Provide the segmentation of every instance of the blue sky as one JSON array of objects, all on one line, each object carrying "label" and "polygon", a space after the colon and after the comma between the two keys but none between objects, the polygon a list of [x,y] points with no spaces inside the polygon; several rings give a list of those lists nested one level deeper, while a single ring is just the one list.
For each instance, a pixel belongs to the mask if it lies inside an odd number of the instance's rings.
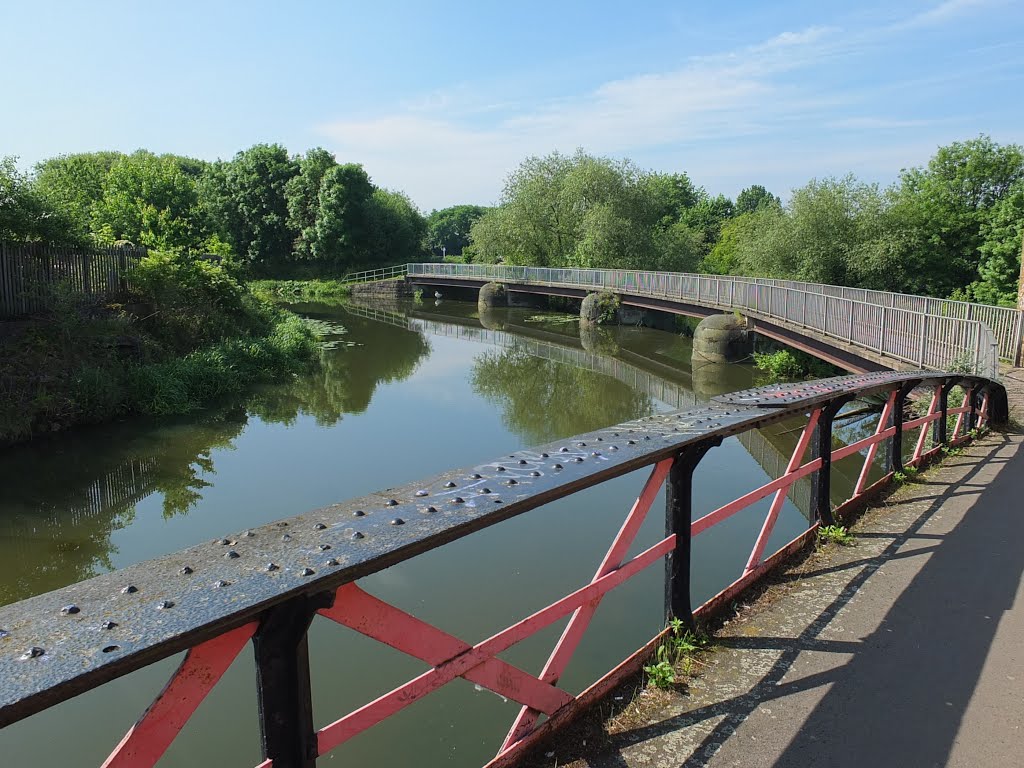
[{"label": "blue sky", "polygon": [[853,174],[887,184],[905,167],[923,164],[940,145],[986,133],[1001,143],[1024,141],[1024,3],[1007,0],[924,0],[908,2],[629,2],[420,2],[102,2],[0,2],[0,31],[4,44],[0,83],[0,155],[18,155],[24,167],[60,152],[144,148],[214,159],[259,142],[282,142],[292,153],[323,145],[344,161],[362,162],[377,185],[406,191],[424,211],[461,202],[497,202],[505,177],[526,155],[583,148],[592,153],[631,158],[643,168],[685,172],[711,192],[731,195],[756,182],[782,195],[813,177]]}]

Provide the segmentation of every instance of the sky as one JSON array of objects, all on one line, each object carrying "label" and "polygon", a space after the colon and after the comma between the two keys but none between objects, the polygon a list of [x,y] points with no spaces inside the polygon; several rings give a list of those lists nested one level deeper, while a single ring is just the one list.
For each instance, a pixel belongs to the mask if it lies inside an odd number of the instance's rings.
[{"label": "sky", "polygon": [[458,203],[499,203],[506,177],[526,156],[583,149],[595,155],[630,158],[643,169],[685,173],[711,193],[733,195],[755,183],[783,196],[812,179],[853,173],[863,180],[889,184],[903,168],[924,165],[939,146],[985,134],[1000,143],[1024,143],[1024,3],[1019,0],[927,0],[693,3],[688,0],[470,2],[215,2],[21,2],[0,0],[0,156],[15,155],[24,169],[55,154],[103,149],[165,151],[213,160],[258,143],[280,143],[296,154],[321,145],[343,162],[361,162],[377,185],[406,192],[424,212]]}]

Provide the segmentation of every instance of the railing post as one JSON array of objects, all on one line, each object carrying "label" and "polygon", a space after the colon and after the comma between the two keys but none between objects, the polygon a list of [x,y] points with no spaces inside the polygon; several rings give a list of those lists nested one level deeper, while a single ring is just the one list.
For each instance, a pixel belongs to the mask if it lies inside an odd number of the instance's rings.
[{"label": "railing post", "polygon": [[899,389],[894,403],[892,416],[894,432],[890,442],[891,449],[889,458],[890,472],[902,472],[904,469],[902,457],[903,413],[907,395],[921,382],[917,380],[912,380],[904,383]]},{"label": "railing post", "polygon": [[821,458],[821,467],[811,475],[812,524],[815,519],[820,521],[824,525],[834,525],[836,521],[832,512],[831,499],[832,429],[834,419],[843,406],[855,399],[855,395],[844,395],[822,408],[815,431],[815,438],[812,443],[812,458]]},{"label": "railing post", "polygon": [[717,437],[686,447],[677,455],[666,481],[666,536],[676,534],[675,548],[665,557],[665,607],[666,619],[679,618],[689,630],[695,629],[692,611],[690,583],[692,504],[692,483],[693,473],[699,463],[709,450],[721,444],[723,438]]},{"label": "railing post", "polygon": [[953,379],[946,382],[942,387],[940,393],[940,400],[939,407],[941,415],[940,419],[936,422],[933,432],[936,445],[946,445],[948,438],[948,428],[947,424],[948,416],[948,397],[950,392],[957,384],[958,380]]},{"label": "railing post", "polygon": [[928,325],[928,314],[922,314],[922,328],[919,351],[918,362],[921,368],[924,368],[924,364],[926,351],[926,341]]},{"label": "railing post", "polygon": [[307,635],[307,630],[318,609],[330,606],[334,600],[331,592],[311,597],[302,596],[270,609],[265,615],[253,640],[257,677],[259,717],[264,760],[271,760],[275,768],[315,768],[318,749],[312,711]]},{"label": "railing post", "polygon": [[877,349],[879,353],[883,353],[884,349],[884,340],[886,335],[887,327],[886,329],[888,318],[888,307],[882,306],[881,309],[881,321],[879,325],[879,336]]}]

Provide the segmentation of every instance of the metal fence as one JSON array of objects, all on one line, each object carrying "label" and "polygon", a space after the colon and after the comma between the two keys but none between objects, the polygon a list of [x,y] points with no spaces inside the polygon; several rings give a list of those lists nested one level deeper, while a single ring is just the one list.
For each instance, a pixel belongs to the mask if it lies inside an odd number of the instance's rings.
[{"label": "metal fence", "polygon": [[[700,409],[652,416],[538,447],[243,532],[0,608],[0,728],[133,671],[187,649],[178,671],[103,764],[109,768],[154,766],[235,658],[252,640],[264,768],[314,768],[318,758],[460,677],[522,705],[507,736],[491,735],[499,751],[488,767],[511,766],[537,741],[595,702],[640,667],[666,635],[662,631],[576,696],[558,684],[605,594],[652,566],[664,562],[665,612],[692,628],[695,616],[727,605],[781,559],[814,541],[818,522],[831,525],[847,506],[832,510],[830,488],[832,462],[866,452],[854,499],[872,493],[865,479],[880,446],[886,445],[886,481],[907,462],[920,463],[945,444],[963,441],[970,429],[1006,419],[1005,389],[983,379],[917,372],[875,373],[722,394]],[[651,472],[590,582],[484,640],[458,638],[364,591],[357,580],[535,508],[645,467]],[[317,729],[313,712],[307,631],[313,620],[334,622],[427,663],[426,672]],[[693,479],[704,456],[729,436],[799,417],[804,426],[783,474],[694,520]],[[702,533],[768,498],[771,502],[740,574],[733,583],[694,612],[690,587],[691,552]],[[790,487],[813,476],[812,523],[806,531],[771,555],[767,545]],[[885,403],[874,434],[838,448],[832,441],[832,420],[855,398],[881,396]],[[562,619],[569,620],[541,673],[534,675],[503,660],[501,653]],[[629,553],[662,485],[666,488],[665,537],[632,557]],[[904,420],[904,401],[916,386],[933,393],[926,416]],[[950,409],[947,396],[956,384],[968,390],[963,406]],[[956,425],[947,436],[947,418],[955,413]],[[934,433],[933,448],[925,451],[927,434]]]},{"label": "metal fence", "polygon": [[724,309],[736,309],[769,319],[775,319],[924,368],[968,370],[998,380],[1000,356],[1019,363],[1020,312],[1014,309],[1016,320],[1002,324],[1015,335],[1016,352],[1009,342],[1003,349],[986,322],[945,315],[936,315],[797,287],[744,278],[625,270],[589,270],[524,267],[495,265],[426,263],[406,265],[409,277],[446,277],[584,288],[660,298]]},{"label": "metal fence", "polygon": [[344,276],[341,281],[347,283],[369,282],[388,279],[405,275],[407,271],[407,265],[402,264],[357,272],[349,273]]},{"label": "metal fence", "polygon": [[0,318],[13,318],[45,310],[51,303],[55,286],[60,285],[78,295],[99,298],[115,297],[125,293],[129,287],[128,269],[146,255],[146,249],[115,248],[85,249],[53,246],[35,243],[0,243]]}]

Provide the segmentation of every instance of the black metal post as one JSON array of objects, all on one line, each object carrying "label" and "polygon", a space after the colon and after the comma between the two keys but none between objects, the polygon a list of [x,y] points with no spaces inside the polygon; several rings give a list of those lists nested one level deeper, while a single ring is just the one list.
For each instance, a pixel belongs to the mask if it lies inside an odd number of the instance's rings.
[{"label": "black metal post", "polygon": [[676,534],[676,547],[665,558],[665,605],[666,619],[677,618],[690,630],[695,630],[690,591],[692,500],[692,482],[694,470],[709,450],[721,444],[723,438],[715,437],[687,447],[677,455],[666,482],[666,536]]},{"label": "black metal post", "polygon": [[978,424],[980,403],[984,395],[984,391],[982,387],[975,385],[970,392],[969,403],[970,409],[967,424],[968,431],[976,429]]},{"label": "black metal post", "polygon": [[912,380],[904,383],[897,392],[893,409],[893,425],[895,430],[890,442],[891,447],[890,462],[890,471],[895,472],[903,472],[904,468],[902,457],[903,415],[907,395],[920,384],[920,380]]},{"label": "black metal post", "polygon": [[935,445],[946,445],[948,440],[948,400],[950,392],[958,383],[958,379],[952,379],[945,382],[940,391],[940,408],[941,418],[936,422],[933,432]]},{"label": "black metal post", "polygon": [[272,760],[275,768],[316,768],[317,746],[312,710],[307,635],[307,630],[318,609],[329,606],[333,600],[333,592],[313,596],[302,596],[270,609],[265,615],[253,640],[257,674],[258,698],[263,757]]},{"label": "black metal post", "polygon": [[820,458],[822,463],[820,469],[814,472],[811,477],[812,489],[811,493],[812,511],[811,523],[818,519],[825,525],[834,525],[836,521],[832,512],[831,499],[832,430],[834,419],[843,406],[855,399],[855,395],[845,395],[831,402],[821,409],[815,433],[815,438],[812,442],[812,458]]}]

